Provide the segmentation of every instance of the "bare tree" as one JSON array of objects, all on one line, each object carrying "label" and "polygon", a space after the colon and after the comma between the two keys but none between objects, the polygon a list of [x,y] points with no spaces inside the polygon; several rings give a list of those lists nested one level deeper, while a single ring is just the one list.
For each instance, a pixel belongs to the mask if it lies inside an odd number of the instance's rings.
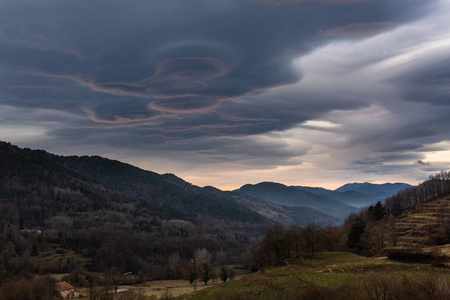
[{"label": "bare tree", "polygon": [[198,271],[202,281],[203,281],[206,286],[207,282],[211,279],[212,273],[212,254],[204,248],[200,249],[197,249],[194,254],[196,258]]},{"label": "bare tree", "polygon": [[280,225],[275,225],[270,227],[269,227],[264,238],[263,242],[263,246],[269,255],[274,255],[275,259],[275,265],[283,265],[284,259],[288,258],[290,245],[287,238],[288,232],[285,228]]},{"label": "bare tree", "polygon": [[309,223],[304,229],[302,233],[302,238],[305,252],[309,253],[312,257],[313,256],[318,244],[318,233],[320,228],[317,224],[313,222],[314,223]]},{"label": "bare tree", "polygon": [[336,226],[329,225],[318,231],[320,232],[319,233],[319,239],[322,246],[320,248],[325,249],[331,252],[336,250],[337,246],[339,243],[341,232],[340,228]]},{"label": "bare tree", "polygon": [[292,241],[292,245],[294,248],[295,253],[295,257],[298,257],[299,255],[302,242],[302,233],[303,229],[300,225],[296,224],[293,224],[289,229],[289,233],[291,237]]}]

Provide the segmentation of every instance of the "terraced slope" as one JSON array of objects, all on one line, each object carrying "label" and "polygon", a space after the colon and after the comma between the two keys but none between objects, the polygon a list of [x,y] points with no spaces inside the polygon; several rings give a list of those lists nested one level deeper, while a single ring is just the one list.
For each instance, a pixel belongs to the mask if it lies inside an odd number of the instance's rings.
[{"label": "terraced slope", "polygon": [[436,244],[442,244],[449,243],[450,237],[450,195],[446,195],[435,200],[419,204],[412,209],[404,212],[397,218],[396,223],[397,246],[404,247],[412,247],[417,246],[421,247]]}]

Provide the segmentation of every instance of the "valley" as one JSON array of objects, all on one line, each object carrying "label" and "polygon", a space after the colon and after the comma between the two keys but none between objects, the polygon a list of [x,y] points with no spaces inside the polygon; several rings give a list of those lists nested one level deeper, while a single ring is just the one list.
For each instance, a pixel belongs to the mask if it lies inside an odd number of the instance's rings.
[{"label": "valley", "polygon": [[[273,182],[245,185],[234,191],[223,191],[213,187],[197,187],[172,174],[159,174],[116,161],[96,156],[57,156],[41,150],[23,149],[0,141],[0,257],[0,300],[9,300],[5,289],[14,289],[16,284],[29,281],[30,288],[41,278],[48,281],[35,286],[44,286],[53,280],[43,276],[50,274],[70,283],[84,296],[95,291],[100,298],[104,289],[113,286],[132,291],[116,299],[141,299],[170,296],[197,299],[273,299],[293,299],[299,295],[332,295],[347,287],[350,281],[357,282],[357,293],[367,293],[366,279],[381,272],[394,281],[411,277],[411,284],[419,285],[411,276],[414,272],[440,280],[448,277],[448,247],[450,235],[450,206],[448,173],[442,171],[416,187],[403,184],[349,184],[333,191],[315,187],[289,186]],[[186,295],[195,277],[199,288],[198,293]],[[407,262],[375,258],[387,255],[411,260]],[[230,277],[241,279],[217,285],[220,281],[229,281]],[[432,256],[439,260],[438,265],[431,260]],[[376,198],[390,194],[387,199]],[[38,289],[29,293],[39,294]],[[293,288],[300,284],[301,290]]]}]

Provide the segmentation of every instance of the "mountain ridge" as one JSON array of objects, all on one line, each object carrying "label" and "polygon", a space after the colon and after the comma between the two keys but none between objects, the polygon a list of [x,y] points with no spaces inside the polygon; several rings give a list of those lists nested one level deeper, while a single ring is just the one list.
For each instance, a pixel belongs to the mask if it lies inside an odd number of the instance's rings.
[{"label": "mountain ridge", "polygon": [[352,212],[357,211],[357,208],[349,206],[337,200],[331,198],[325,195],[319,195],[306,191],[299,190],[279,183],[269,182],[264,182],[253,185],[249,183],[234,191],[266,199],[272,203],[290,207],[308,207],[328,214],[342,220]]},{"label": "mountain ridge", "polygon": [[379,200],[363,193],[350,190],[342,192],[334,190],[330,190],[318,187],[296,186],[290,186],[300,190],[306,191],[320,195],[325,195],[332,198],[337,200],[345,204],[359,208],[366,207],[376,203]]},{"label": "mountain ridge", "polygon": [[334,225],[338,225],[343,221],[328,214],[309,207],[303,207],[299,206],[295,207],[288,207],[276,204],[271,202],[266,199],[242,193],[238,191],[222,191],[216,188],[209,186],[202,188],[208,192],[219,195],[224,198],[230,197],[231,198],[254,211],[255,211],[279,224],[286,226],[290,226],[294,224],[298,224],[304,226],[311,222],[316,222],[319,226]]},{"label": "mountain ridge", "polygon": [[342,192],[350,191],[350,190],[368,195],[378,200],[379,201],[383,201],[387,198],[397,193],[398,191],[403,190],[412,186],[408,184],[399,182],[393,183],[373,184],[368,182],[360,183],[355,182],[353,183],[349,183],[342,186],[336,189],[335,191]]},{"label": "mountain ridge", "polygon": [[[355,183],[347,184],[333,191],[322,188],[299,186],[287,186],[281,183],[271,182],[263,182],[256,184],[247,184],[234,191],[222,191],[213,187],[198,187],[171,173],[161,174],[139,168],[130,164],[98,156],[65,156],[52,154],[42,150],[32,150],[27,148],[22,150],[29,154],[43,159],[93,184],[99,184],[108,189],[119,192],[129,199],[141,199],[156,207],[165,207],[164,212],[172,211],[176,215],[190,221],[194,221],[196,216],[210,216],[214,218],[266,223],[274,222],[289,226],[295,223],[305,225],[310,221],[316,221],[322,225],[333,224],[339,224],[348,215],[363,207],[374,204],[377,199],[357,191],[350,190],[349,187],[372,186],[368,183],[361,184]],[[378,186],[392,185],[387,184]]]},{"label": "mountain ridge", "polygon": [[134,199],[141,199],[155,205],[165,205],[188,215],[207,216],[219,219],[227,219],[231,221],[242,221],[259,222],[264,223],[268,222],[264,217],[234,202],[226,201],[217,197],[202,192],[201,189],[191,184],[172,174],[168,174],[160,175],[154,172],[144,170],[130,164],[97,156],[59,156],[40,150],[34,153],[46,158],[86,178],[100,183],[109,188],[122,192],[126,197]]}]

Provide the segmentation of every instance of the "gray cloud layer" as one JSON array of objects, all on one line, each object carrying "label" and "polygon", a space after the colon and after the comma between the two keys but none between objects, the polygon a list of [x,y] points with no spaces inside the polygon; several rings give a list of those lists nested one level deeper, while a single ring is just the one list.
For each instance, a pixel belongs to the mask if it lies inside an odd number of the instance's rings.
[{"label": "gray cloud layer", "polygon": [[[357,144],[371,146],[375,152],[354,158],[351,168],[363,169],[368,165],[384,166],[393,160],[407,162],[416,167],[426,159],[417,151],[426,145],[448,140],[449,136],[444,129],[448,124],[449,71],[448,43],[430,53],[413,49],[414,33],[404,29],[409,24],[424,22],[437,11],[436,6],[448,8],[445,1],[396,0],[364,1],[200,1],[141,1],[132,3],[119,1],[0,1],[0,105],[17,113],[29,112],[1,120],[0,126],[26,125],[33,124],[44,127],[46,142],[56,148],[58,144],[91,145],[146,151],[164,151],[161,156],[177,153],[196,153],[199,161],[232,162],[252,166],[297,165],[315,145],[307,138],[297,150],[285,143],[281,137],[261,139],[262,135],[293,130],[308,120],[326,119],[341,125],[338,129],[326,129],[347,138],[338,146],[349,149]],[[368,126],[353,126],[346,111],[363,112],[375,107],[389,115]],[[400,65],[388,61],[409,52],[415,53],[417,59],[407,59]],[[431,25],[418,33],[430,35],[430,44],[436,28]],[[336,47],[331,56],[320,57],[328,47]],[[29,114],[30,110],[52,112]],[[399,36],[397,40],[388,39],[390,35]],[[370,41],[380,36],[379,43]]]}]

